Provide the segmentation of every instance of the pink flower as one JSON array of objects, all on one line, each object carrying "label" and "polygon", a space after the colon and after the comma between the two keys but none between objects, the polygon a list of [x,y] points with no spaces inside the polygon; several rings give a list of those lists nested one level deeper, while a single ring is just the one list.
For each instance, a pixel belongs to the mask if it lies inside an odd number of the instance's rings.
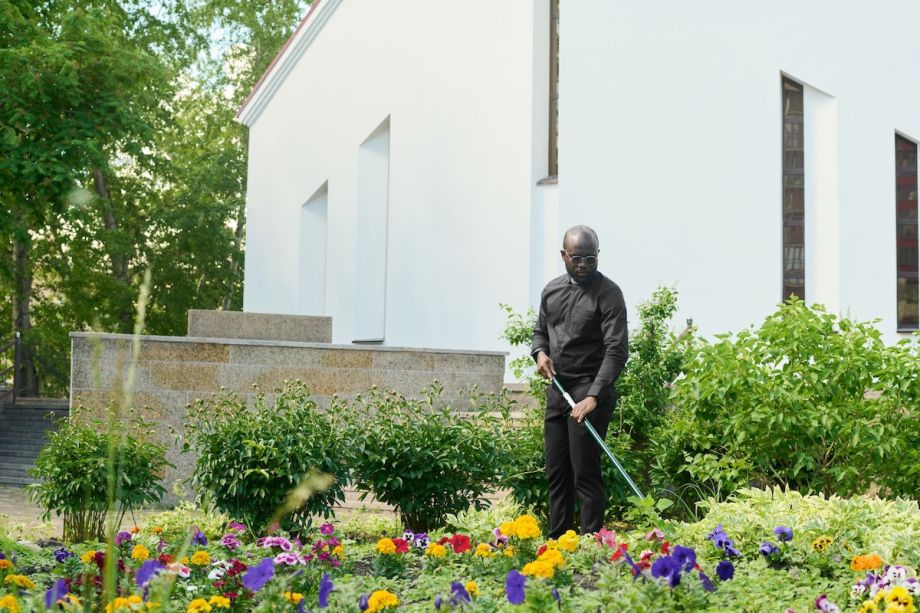
[{"label": "pink flower", "polygon": [[324,523],[320,528],[321,534],[326,535],[330,535],[334,533],[335,527],[330,523]]},{"label": "pink flower", "polygon": [[595,537],[598,542],[609,548],[617,548],[617,536],[614,531],[610,531],[603,527],[600,531],[595,534]]},{"label": "pink flower", "polygon": [[274,562],[276,565],[281,564],[292,566],[306,563],[300,554],[292,552],[283,552],[274,557]]},{"label": "pink flower", "polygon": [[293,547],[290,541],[284,537],[276,536],[258,538],[257,544],[262,547],[269,548],[277,547],[284,551],[291,551]]},{"label": "pink flower", "polygon": [[645,538],[649,541],[656,541],[660,540],[664,538],[664,534],[662,530],[656,527],[647,534]]}]

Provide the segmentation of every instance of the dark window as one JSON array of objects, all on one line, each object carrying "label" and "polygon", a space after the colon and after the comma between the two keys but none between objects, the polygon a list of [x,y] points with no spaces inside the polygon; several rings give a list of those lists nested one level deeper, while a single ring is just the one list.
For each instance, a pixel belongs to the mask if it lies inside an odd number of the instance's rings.
[{"label": "dark window", "polygon": [[549,116],[548,163],[548,176],[558,176],[558,96],[559,74],[559,0],[550,0],[550,43]]},{"label": "dark window", "polygon": [[782,203],[783,219],[783,289],[782,300],[787,300],[792,294],[804,300],[805,295],[804,170],[804,143],[803,86],[785,77],[782,81],[783,124],[783,199]]},{"label": "dark window", "polygon": [[897,312],[898,330],[918,330],[918,301],[920,297],[918,288],[918,144],[896,134],[895,140],[896,194]]}]

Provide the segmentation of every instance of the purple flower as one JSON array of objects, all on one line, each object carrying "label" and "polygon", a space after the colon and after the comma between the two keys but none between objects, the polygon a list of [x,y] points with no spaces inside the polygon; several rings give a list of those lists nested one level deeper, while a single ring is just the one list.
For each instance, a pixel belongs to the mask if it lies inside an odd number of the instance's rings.
[{"label": "purple flower", "polygon": [[778,539],[782,542],[787,542],[793,539],[793,531],[791,528],[784,526],[778,526],[772,530],[773,532]]},{"label": "purple flower", "polygon": [[734,567],[732,563],[727,560],[723,560],[717,565],[716,572],[717,576],[723,581],[727,581],[733,578],[734,574]]},{"label": "purple flower", "polygon": [[716,591],[710,579],[703,571],[699,571],[699,579],[705,591],[711,592]]},{"label": "purple flower", "polygon": [[673,548],[672,555],[678,563],[679,567],[683,569],[684,572],[688,572],[693,569],[696,563],[696,556],[695,551],[691,548],[678,545]]},{"label": "purple flower", "polygon": [[274,563],[277,565],[283,564],[288,566],[292,566],[306,563],[302,555],[295,552],[282,552],[275,556]]},{"label": "purple flower", "polygon": [[234,534],[226,534],[220,539],[220,544],[226,547],[232,551],[240,547],[240,542]]},{"label": "purple flower", "polygon": [[429,546],[430,542],[430,536],[426,533],[416,533],[412,541],[413,545],[418,549],[424,550]]},{"label": "purple flower", "polygon": [[402,534],[402,538],[408,542],[413,542],[415,537],[415,532],[410,529],[406,528]]},{"label": "purple flower", "polygon": [[161,539],[158,544],[156,548],[156,549],[158,553],[162,553],[165,548],[167,547],[168,543],[164,540]]},{"label": "purple flower", "polygon": [[115,543],[117,547],[131,540],[132,536],[130,532],[122,531],[117,534],[115,538]]},{"label": "purple flower", "polygon": [[329,523],[323,523],[320,528],[320,533],[327,536],[333,534],[335,530],[333,524]]},{"label": "purple flower", "polygon": [[167,567],[157,560],[148,560],[143,563],[138,570],[135,577],[136,584],[140,587],[144,587],[155,575]]},{"label": "purple flower", "polygon": [[821,594],[816,601],[816,608],[821,611],[825,613],[840,613],[840,610],[838,606],[830,601],[825,594]]},{"label": "purple flower", "polygon": [[525,598],[525,593],[526,577],[516,570],[511,570],[506,577],[506,582],[505,586],[507,599],[509,603],[516,605],[523,603]]},{"label": "purple flower", "polygon": [[68,559],[75,557],[74,553],[67,550],[63,547],[62,547],[54,551],[54,557],[58,563],[62,563]]},{"label": "purple flower", "polygon": [[194,528],[194,533],[191,540],[192,544],[204,546],[208,544],[208,540],[202,531],[196,526]]},{"label": "purple flower", "polygon": [[497,545],[507,545],[509,538],[506,536],[502,535],[500,528],[497,527],[493,529],[493,534],[495,537],[496,541],[495,541]]},{"label": "purple flower", "polygon": [[361,611],[367,610],[369,606],[369,594],[362,594],[359,598],[359,607]]},{"label": "purple flower", "polygon": [[324,573],[320,582],[319,589],[319,608],[327,608],[330,593],[333,591],[333,582],[327,573]]},{"label": "purple flower", "polygon": [[443,600],[442,596],[440,594],[435,598],[434,605],[434,606],[436,610],[440,610]]},{"label": "purple flower", "polygon": [[634,581],[642,574],[642,570],[633,560],[626,551],[625,548],[621,548],[622,554],[625,561],[631,568],[633,572],[633,579]]},{"label": "purple flower", "polygon": [[55,606],[58,600],[64,597],[69,591],[66,583],[63,579],[59,579],[54,582],[51,588],[45,592],[45,606],[47,610]]},{"label": "purple flower", "polygon": [[707,535],[706,539],[712,541],[715,547],[723,550],[730,556],[736,557],[740,556],[740,552],[735,548],[732,539],[727,536],[723,529],[722,524],[718,524],[714,530]]},{"label": "purple flower", "polygon": [[230,522],[228,525],[228,529],[232,531],[242,533],[247,530],[246,526],[238,522]]},{"label": "purple flower", "polygon": [[556,600],[557,603],[561,603],[561,596],[558,590],[555,586],[553,586],[551,592],[552,597]]},{"label": "purple flower", "polygon": [[768,558],[772,555],[778,553],[779,549],[776,545],[770,542],[763,542],[758,551],[763,555]]},{"label": "purple flower", "polygon": [[293,547],[290,541],[283,537],[273,536],[258,538],[257,544],[262,547],[268,548],[277,547],[285,551],[291,551]]},{"label": "purple flower", "polygon": [[458,605],[471,602],[471,597],[463,584],[459,582],[451,582],[451,605]]},{"label": "purple flower", "polygon": [[256,592],[275,575],[275,568],[273,559],[269,557],[264,559],[258,564],[249,568],[243,576],[243,585],[251,591]]},{"label": "purple flower", "polygon": [[652,576],[659,579],[667,579],[669,586],[673,588],[680,583],[681,569],[681,565],[677,559],[673,556],[661,556],[652,564],[651,571]]}]

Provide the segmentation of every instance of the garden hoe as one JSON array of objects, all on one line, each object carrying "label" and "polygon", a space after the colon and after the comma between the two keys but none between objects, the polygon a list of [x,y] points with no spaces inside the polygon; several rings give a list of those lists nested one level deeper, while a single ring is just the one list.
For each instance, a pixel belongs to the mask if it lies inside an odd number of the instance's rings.
[{"label": "garden hoe", "polygon": [[[586,418],[582,422],[597,443],[610,459],[636,495],[640,498],[644,498],[644,496],[631,478],[604,442],[590,422]],[[572,398],[561,385],[558,379],[555,376],[551,379],[569,405],[569,415],[576,404]]]}]

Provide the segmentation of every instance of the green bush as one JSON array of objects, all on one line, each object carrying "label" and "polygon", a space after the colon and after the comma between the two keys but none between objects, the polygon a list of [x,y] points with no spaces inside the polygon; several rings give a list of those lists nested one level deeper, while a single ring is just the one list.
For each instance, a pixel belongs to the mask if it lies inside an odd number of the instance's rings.
[{"label": "green bush", "polygon": [[715,343],[698,346],[686,369],[686,376],[677,383],[673,399],[676,406],[656,433],[654,443],[658,482],[671,490],[690,485],[689,493],[699,499],[710,493],[722,497],[745,485],[775,486],[840,495],[862,494],[877,484],[885,492],[914,495],[920,482],[917,445],[920,428],[916,409],[920,400],[920,368],[915,347],[909,341],[888,347],[872,323],[858,323],[826,313],[818,304],[813,309],[794,299],[769,316],[757,330],[744,330],[734,338],[722,334]]},{"label": "green bush", "polygon": [[[245,401],[232,394],[228,394],[198,401],[189,407],[183,451],[194,451],[198,456],[192,479],[200,500],[209,499],[221,511],[259,531],[273,521],[280,521],[282,528],[299,531],[308,530],[313,515],[332,516],[332,505],[343,500],[348,468],[342,457],[345,449],[344,429],[337,425],[335,412],[324,412],[310,399],[308,389],[301,383],[291,381],[275,392],[273,405],[269,406],[264,394],[255,395],[253,409],[248,409]],[[318,493],[312,484],[316,474],[331,475],[335,481]]]},{"label": "green bush", "polygon": [[[647,468],[652,460],[647,438],[663,417],[670,393],[670,385],[681,373],[682,365],[694,339],[690,328],[677,335],[667,325],[677,309],[677,292],[664,286],[655,291],[650,300],[639,305],[640,326],[630,334],[629,360],[616,385],[620,396],[605,441],[640,487],[649,483]],[[511,363],[516,376],[520,377],[526,374],[531,393],[537,400],[537,407],[525,409],[519,428],[512,432],[512,455],[507,464],[506,482],[514,499],[525,508],[533,508],[538,516],[545,520],[548,496],[544,464],[543,427],[546,383],[529,368],[533,360],[527,355]],[[627,499],[633,495],[612,462],[602,456],[602,467],[607,493],[608,516],[621,515],[628,506]],[[530,346],[535,316],[532,311],[523,317],[504,305],[508,316],[503,336],[513,346]]]},{"label": "green bush", "polygon": [[397,509],[405,526],[416,531],[427,531],[444,524],[447,515],[458,513],[473,505],[477,510],[488,506],[485,494],[497,488],[508,451],[508,437],[503,435],[510,405],[506,396],[480,396],[473,394],[470,407],[463,407],[463,415],[445,403],[440,386],[435,385],[423,392],[421,400],[409,399],[394,391],[385,392],[374,389],[356,399],[352,406],[342,400],[333,403],[332,412],[354,415],[349,438],[353,444],[352,475],[356,486]]},{"label": "green bush", "polygon": [[[63,516],[64,538],[68,543],[104,538],[107,511],[114,510],[113,525],[119,527],[126,512],[160,500],[165,491],[160,482],[164,468],[171,465],[165,459],[165,446],[152,441],[153,428],[149,422],[136,420],[128,423],[117,420],[106,423],[97,420],[85,421],[68,417],[57,430],[50,433],[48,442],[42,450],[29,474],[41,481],[28,487],[31,498],[44,509],[43,519],[47,520],[52,512]],[[112,509],[108,508],[110,476],[113,480],[114,494]]]}]

